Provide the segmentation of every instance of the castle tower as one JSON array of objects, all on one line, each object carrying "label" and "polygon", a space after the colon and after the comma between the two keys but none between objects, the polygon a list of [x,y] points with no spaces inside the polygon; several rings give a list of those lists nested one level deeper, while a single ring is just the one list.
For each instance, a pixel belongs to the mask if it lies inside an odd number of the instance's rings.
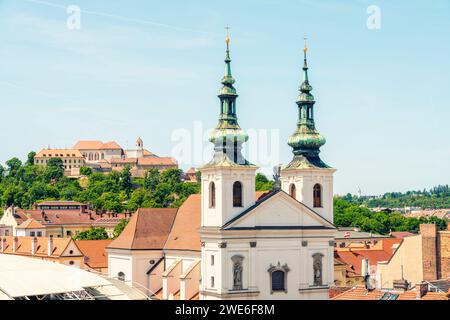
[{"label": "castle tower", "polygon": [[315,100],[311,92],[313,88],[309,83],[307,57],[308,50],[305,38],[304,55],[303,80],[299,89],[299,95],[296,103],[298,107],[298,115],[297,128],[293,134],[288,138],[288,143],[293,149],[294,156],[291,162],[281,170],[280,180],[282,189],[291,196],[309,207],[329,221],[333,223],[333,175],[336,170],[330,167],[319,158],[320,148],[325,144],[326,140],[315,128],[314,113]]}]

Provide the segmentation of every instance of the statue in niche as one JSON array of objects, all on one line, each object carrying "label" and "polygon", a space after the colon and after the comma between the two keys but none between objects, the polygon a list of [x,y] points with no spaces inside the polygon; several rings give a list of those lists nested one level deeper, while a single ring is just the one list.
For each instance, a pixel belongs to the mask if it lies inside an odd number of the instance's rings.
[{"label": "statue in niche", "polygon": [[242,263],[243,259],[245,258],[239,255],[236,255],[231,258],[233,262],[233,290],[242,290],[243,286],[242,275],[243,267]]},{"label": "statue in niche", "polygon": [[314,280],[314,286],[322,286],[322,259],[323,255],[319,253],[313,255],[313,260]]}]

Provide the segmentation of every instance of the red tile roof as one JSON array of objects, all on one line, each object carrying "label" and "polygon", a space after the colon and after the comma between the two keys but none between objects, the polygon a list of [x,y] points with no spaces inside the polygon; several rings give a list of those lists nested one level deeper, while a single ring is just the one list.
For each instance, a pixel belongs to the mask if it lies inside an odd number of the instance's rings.
[{"label": "red tile roof", "polygon": [[156,166],[160,165],[169,166],[175,166],[177,165],[177,161],[173,158],[169,157],[150,157],[146,158],[138,158],[138,165],[143,166]]},{"label": "red tile roof", "polygon": [[75,242],[78,247],[85,258],[85,264],[94,269],[99,268],[108,268],[108,259],[105,248],[114,240],[108,239],[106,240],[76,240]]},{"label": "red tile roof", "polygon": [[177,210],[176,208],[141,208],[136,211],[119,237],[114,240],[107,248],[136,250],[137,249],[145,249],[149,250],[154,249],[162,249],[172,226]]},{"label": "red tile roof", "polygon": [[37,221],[45,226],[58,225],[91,225],[94,221],[94,215],[92,215],[92,220],[89,216],[89,214],[83,213],[83,214],[78,210],[31,210],[15,209],[15,218],[18,224],[19,224],[31,218]]},{"label": "red tile roof", "polygon": [[25,221],[15,228],[20,229],[45,229],[45,226],[35,220],[30,218]]},{"label": "red tile roof", "polygon": [[75,157],[82,158],[83,156],[80,152],[79,150],[73,149],[43,149],[34,156],[38,158],[44,158],[42,157],[49,158],[54,158]]},{"label": "red tile roof", "polygon": [[[22,236],[18,237],[10,236],[3,236],[4,241],[4,254],[31,255],[32,242],[35,237]],[[51,257],[57,257],[61,256],[69,245],[69,244],[74,241],[70,238],[57,238],[53,237],[53,249]],[[48,257],[48,247],[49,237],[36,237],[36,251],[35,256],[43,256]],[[15,237],[17,240],[17,245],[15,254],[13,251],[13,242]]]},{"label": "red tile roof", "polygon": [[410,233],[412,232],[408,232],[404,231],[406,232],[393,232],[389,233],[392,234],[390,235],[396,238],[403,238],[415,235],[416,234]]},{"label": "red tile roof", "polygon": [[339,294],[330,299],[335,300],[380,300],[388,295],[394,296],[392,300],[450,300],[449,295],[446,293],[429,292],[419,299],[418,298],[417,291],[413,290],[402,292],[404,291],[396,291],[374,290],[370,292],[361,286],[358,286]]}]

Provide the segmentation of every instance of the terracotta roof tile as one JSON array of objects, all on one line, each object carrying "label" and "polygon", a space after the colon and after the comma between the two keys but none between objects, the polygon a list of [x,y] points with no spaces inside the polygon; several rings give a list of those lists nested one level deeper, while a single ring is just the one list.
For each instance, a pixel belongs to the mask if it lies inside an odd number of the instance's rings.
[{"label": "terracotta roof tile", "polygon": [[[370,292],[360,285],[331,298],[333,300],[383,300],[387,298],[387,296],[391,296],[393,298],[390,300],[419,300],[417,295],[417,291],[413,290],[402,292],[404,291],[396,291],[374,290]],[[449,300],[448,294],[444,293],[432,292],[427,292],[420,300]]]},{"label": "terracotta roof tile", "polygon": [[80,210],[31,210],[15,209],[15,218],[17,223],[21,223],[31,218],[37,221],[45,226],[58,225],[91,225],[94,221],[94,214],[92,220],[89,216],[89,214],[84,213],[80,213]]},{"label": "terracotta roof tile", "polygon": [[92,268],[108,268],[108,259],[105,248],[114,240],[108,239],[106,240],[76,240],[75,242],[77,246],[85,257],[85,264]]},{"label": "terracotta roof tile", "polygon": [[147,165],[156,165],[154,166],[160,165],[171,166],[175,166],[177,165],[177,161],[173,158],[169,157],[150,157],[146,158],[138,158],[138,165],[144,166]]},{"label": "terracotta roof tile", "polygon": [[15,228],[20,229],[45,229],[45,225],[44,227],[42,224],[31,218],[25,221]]},{"label": "terracotta roof tile", "polygon": [[35,157],[40,158],[44,157],[47,158],[68,157],[75,157],[82,158],[83,156],[78,149],[44,149],[37,153]]},{"label": "terracotta roof tile", "polygon": [[177,210],[176,208],[139,208],[131,218],[121,235],[110,244],[107,248],[124,249],[128,249],[132,250],[137,249],[162,249],[172,226]]},{"label": "terracotta roof tile", "polygon": [[[24,237],[4,236],[3,238],[5,242],[5,249],[4,254],[31,255],[32,242],[34,237]],[[73,240],[70,238],[57,238],[53,237],[53,246],[52,257],[57,257],[62,255],[68,246]],[[48,245],[49,237],[37,237],[36,240],[37,240],[36,245],[37,244],[35,256],[48,256]],[[14,238],[17,238],[18,244],[16,249],[16,253],[13,252],[13,244]]]}]

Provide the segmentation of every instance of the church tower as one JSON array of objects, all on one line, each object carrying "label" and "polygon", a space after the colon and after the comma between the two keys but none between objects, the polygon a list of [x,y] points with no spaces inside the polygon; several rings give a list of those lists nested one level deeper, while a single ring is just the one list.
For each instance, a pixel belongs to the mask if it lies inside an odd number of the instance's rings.
[{"label": "church tower", "polygon": [[239,126],[237,117],[236,100],[238,95],[233,85],[235,81],[231,73],[231,61],[229,47],[230,38],[227,36],[226,40],[225,73],[221,81],[223,87],[219,90],[220,108],[220,114],[218,124],[210,136],[209,141],[214,144],[214,152],[213,159],[201,168],[202,210],[202,216],[201,223],[202,227],[221,227],[237,213],[255,203],[255,174],[257,167],[248,162],[242,155],[242,144],[248,140],[248,136]]},{"label": "church tower", "polygon": [[311,93],[312,87],[309,82],[308,74],[307,53],[308,50],[305,39],[304,53],[303,80],[299,89],[299,95],[297,99],[298,113],[297,130],[288,138],[288,143],[293,149],[294,156],[291,162],[281,170],[280,179],[282,189],[292,197],[306,205],[332,223],[333,221],[333,175],[336,169],[332,168],[323,162],[319,157],[320,149],[326,142],[325,138],[315,129],[314,112],[315,99]]}]

